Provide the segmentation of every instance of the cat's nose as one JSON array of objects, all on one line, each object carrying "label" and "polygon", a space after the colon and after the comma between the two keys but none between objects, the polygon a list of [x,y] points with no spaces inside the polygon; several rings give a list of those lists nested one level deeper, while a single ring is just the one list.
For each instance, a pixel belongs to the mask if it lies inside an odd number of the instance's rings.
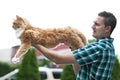
[{"label": "cat's nose", "polygon": [[11,27],[15,29],[15,27],[13,26]]},{"label": "cat's nose", "polygon": [[14,28],[14,26],[11,27]]}]

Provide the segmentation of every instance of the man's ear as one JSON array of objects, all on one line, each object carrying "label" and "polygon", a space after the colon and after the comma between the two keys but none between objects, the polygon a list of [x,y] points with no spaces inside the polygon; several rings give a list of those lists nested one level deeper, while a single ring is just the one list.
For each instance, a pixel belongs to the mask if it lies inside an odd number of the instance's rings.
[{"label": "man's ear", "polygon": [[106,26],[105,29],[106,29],[106,33],[110,32],[109,33],[112,31],[111,30],[111,26]]}]

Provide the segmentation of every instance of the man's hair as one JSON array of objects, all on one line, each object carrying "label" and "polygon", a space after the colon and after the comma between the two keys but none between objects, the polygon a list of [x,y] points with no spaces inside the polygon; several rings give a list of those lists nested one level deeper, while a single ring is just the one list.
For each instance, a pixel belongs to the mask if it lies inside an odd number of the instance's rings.
[{"label": "man's hair", "polygon": [[98,12],[98,16],[100,16],[104,18],[104,22],[105,26],[111,26],[111,34],[116,26],[117,20],[115,16],[111,13],[109,12],[104,11],[99,13]]}]

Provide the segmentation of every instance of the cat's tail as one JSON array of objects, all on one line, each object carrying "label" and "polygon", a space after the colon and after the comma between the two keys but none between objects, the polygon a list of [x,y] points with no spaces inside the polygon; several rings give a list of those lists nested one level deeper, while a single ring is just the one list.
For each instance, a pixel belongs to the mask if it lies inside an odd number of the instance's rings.
[{"label": "cat's tail", "polygon": [[87,39],[83,33],[77,30],[76,32],[77,34],[81,39],[85,46],[87,43]]},{"label": "cat's tail", "polygon": [[69,27],[70,28],[72,29],[74,33],[75,33],[79,36],[85,46],[87,43],[87,39],[84,34],[77,29]]}]

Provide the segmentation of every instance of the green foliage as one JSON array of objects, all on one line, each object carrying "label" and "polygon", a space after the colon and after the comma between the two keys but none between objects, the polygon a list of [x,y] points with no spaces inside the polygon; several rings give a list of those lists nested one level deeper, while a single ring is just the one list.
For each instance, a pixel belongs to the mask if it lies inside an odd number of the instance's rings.
[{"label": "green foliage", "polygon": [[64,69],[63,67],[63,72],[61,76],[61,80],[75,80],[76,78],[72,65],[65,65]]},{"label": "green foliage", "polygon": [[20,65],[13,65],[9,64],[6,62],[0,62],[0,77],[3,76],[8,73],[12,71],[18,67]]},{"label": "green foliage", "polygon": [[38,69],[38,65],[36,56],[35,51],[35,50],[36,49],[33,48],[29,49],[27,53],[25,55],[23,59],[18,73],[17,74],[17,80],[40,80],[40,73]]},{"label": "green foliage", "polygon": [[89,39],[88,42],[91,43],[95,41],[95,39]]},{"label": "green foliage", "polygon": [[9,64],[4,62],[0,62],[0,76],[2,76],[6,74],[12,70],[12,68]]},{"label": "green foliage", "polygon": [[51,62],[50,60],[44,59],[43,59],[41,63],[40,62],[39,66],[49,66]]},{"label": "green foliage", "polygon": [[120,64],[118,58],[116,56],[116,58],[113,69],[112,76],[112,80],[120,80]]}]

